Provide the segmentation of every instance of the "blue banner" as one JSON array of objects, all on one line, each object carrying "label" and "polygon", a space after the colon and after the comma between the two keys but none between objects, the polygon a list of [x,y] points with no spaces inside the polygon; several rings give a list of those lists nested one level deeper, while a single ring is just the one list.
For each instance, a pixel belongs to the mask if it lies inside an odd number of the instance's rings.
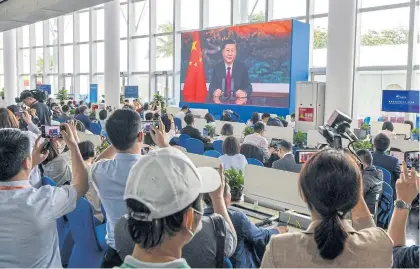
[{"label": "blue banner", "polygon": [[45,84],[38,84],[36,88],[41,91],[43,92],[47,92],[49,96],[50,94],[51,96],[51,85]]},{"label": "blue banner", "polygon": [[383,90],[382,95],[382,111],[391,112],[419,113],[419,90]]},{"label": "blue banner", "polygon": [[138,86],[125,86],[125,89],[124,98],[138,98]]},{"label": "blue banner", "polygon": [[97,103],[98,101],[98,84],[90,84],[89,99],[90,103]]}]

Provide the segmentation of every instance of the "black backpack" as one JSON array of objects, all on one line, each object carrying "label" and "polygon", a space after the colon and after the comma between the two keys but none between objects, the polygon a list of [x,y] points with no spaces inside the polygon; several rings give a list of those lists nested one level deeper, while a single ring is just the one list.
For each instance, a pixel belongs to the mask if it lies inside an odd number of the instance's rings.
[{"label": "black backpack", "polygon": [[213,225],[213,229],[214,229],[217,240],[216,249],[216,268],[224,268],[224,261],[225,257],[224,252],[225,246],[226,228],[225,221],[223,217],[217,214],[210,214],[209,217]]}]

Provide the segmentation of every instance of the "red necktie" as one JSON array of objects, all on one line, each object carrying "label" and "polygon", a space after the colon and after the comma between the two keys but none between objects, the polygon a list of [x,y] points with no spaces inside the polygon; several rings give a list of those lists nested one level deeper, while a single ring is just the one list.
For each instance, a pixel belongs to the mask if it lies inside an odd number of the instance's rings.
[{"label": "red necktie", "polygon": [[227,67],[228,72],[227,70],[226,81],[227,85],[226,89],[227,93],[227,97],[230,97],[231,93],[231,71],[230,73],[231,67]]}]

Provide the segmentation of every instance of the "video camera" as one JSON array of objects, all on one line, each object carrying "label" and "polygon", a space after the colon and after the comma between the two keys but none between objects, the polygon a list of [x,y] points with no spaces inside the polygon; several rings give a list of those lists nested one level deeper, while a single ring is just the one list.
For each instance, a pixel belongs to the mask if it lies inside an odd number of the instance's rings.
[{"label": "video camera", "polygon": [[44,102],[47,96],[46,95],[44,92],[37,90],[24,90],[20,95],[20,96],[15,98],[16,103],[20,103],[24,101],[25,99],[29,97],[33,97],[35,99],[39,102]]},{"label": "video camera", "polygon": [[349,140],[351,143],[355,142],[359,140],[355,134],[351,130],[350,125],[352,121],[349,116],[337,110],[335,110],[328,120],[326,125],[319,126],[318,130],[320,134],[324,136],[328,143],[330,147],[337,149],[342,149],[342,138]]}]

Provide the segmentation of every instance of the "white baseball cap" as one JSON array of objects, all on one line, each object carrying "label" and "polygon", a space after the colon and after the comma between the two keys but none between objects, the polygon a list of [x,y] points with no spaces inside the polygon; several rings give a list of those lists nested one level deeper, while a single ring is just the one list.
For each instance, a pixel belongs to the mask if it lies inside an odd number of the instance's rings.
[{"label": "white baseball cap", "polygon": [[197,168],[187,156],[179,150],[174,148],[169,147],[150,152],[151,153],[139,159],[131,169],[129,174],[124,196],[124,200],[133,199],[142,203],[150,210],[150,213],[134,212],[137,219],[144,221],[150,221],[172,215],[186,208],[196,200],[200,193],[209,193],[218,189],[221,182],[219,173],[214,168],[208,167],[203,167]]}]

